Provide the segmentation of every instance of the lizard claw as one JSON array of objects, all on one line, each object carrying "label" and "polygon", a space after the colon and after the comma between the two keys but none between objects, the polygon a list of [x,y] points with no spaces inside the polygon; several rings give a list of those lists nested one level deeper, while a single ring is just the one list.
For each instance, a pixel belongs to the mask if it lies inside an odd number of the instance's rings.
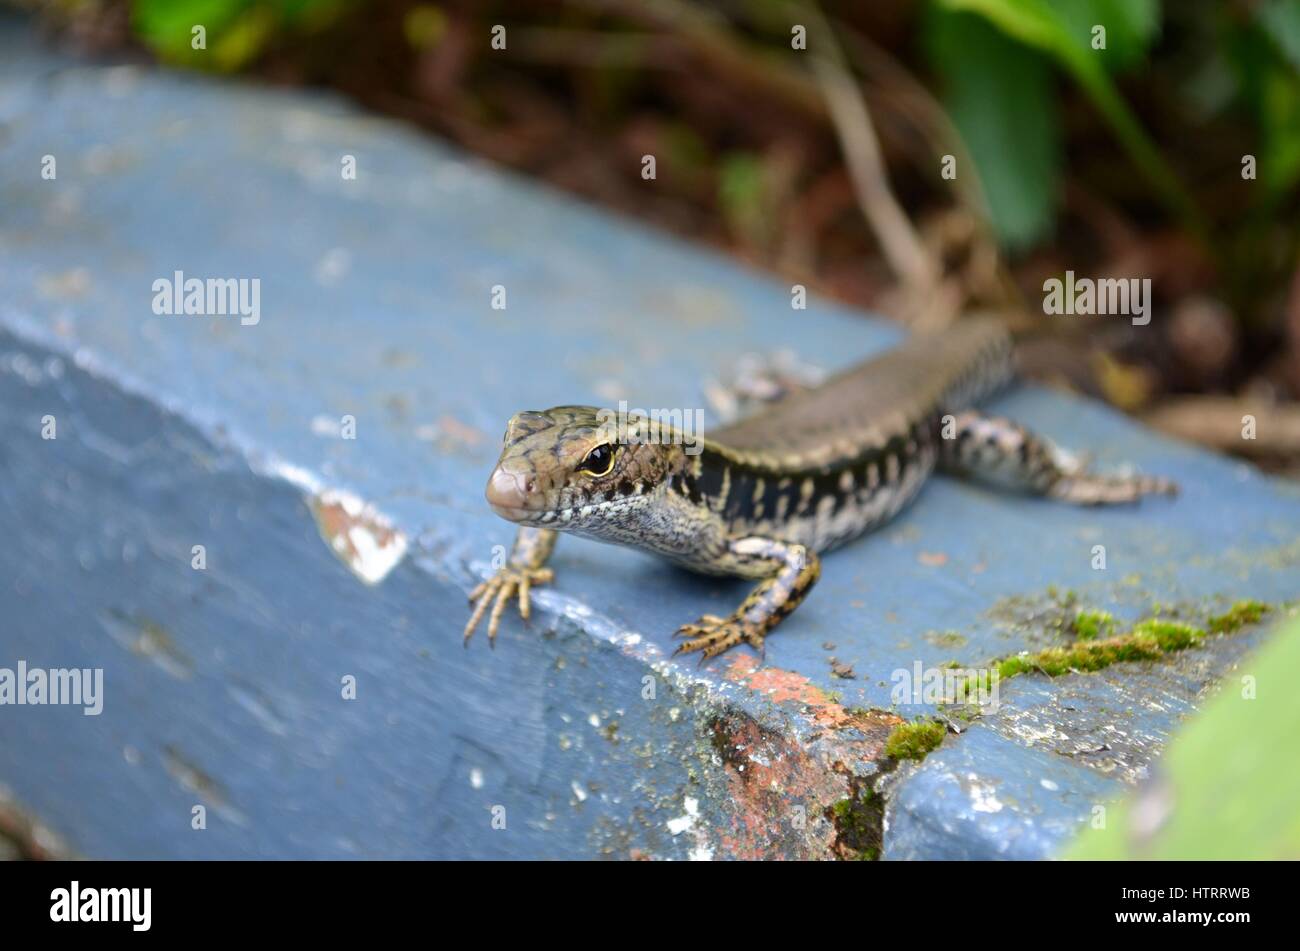
[{"label": "lizard claw", "polygon": [[480,584],[469,594],[469,602],[475,606],[473,612],[464,630],[464,643],[466,647],[483,616],[491,605],[488,623],[488,634],[489,646],[494,648],[501,617],[512,596],[517,596],[519,613],[525,622],[529,620],[531,612],[530,590],[533,585],[542,584],[553,580],[553,570],[549,568],[523,568],[508,565]]},{"label": "lizard claw", "polygon": [[706,660],[721,654],[742,641],[761,651],[765,650],[763,632],[755,625],[735,615],[724,619],[713,615],[705,615],[696,622],[681,626],[674,636],[686,636],[690,638],[680,644],[673,655],[701,651],[700,665]]}]

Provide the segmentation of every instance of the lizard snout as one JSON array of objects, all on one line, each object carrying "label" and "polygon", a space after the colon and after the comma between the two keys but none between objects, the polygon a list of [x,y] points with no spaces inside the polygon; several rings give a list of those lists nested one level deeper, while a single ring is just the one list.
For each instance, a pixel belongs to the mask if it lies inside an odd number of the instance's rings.
[{"label": "lizard snout", "polygon": [[524,473],[513,471],[502,465],[498,465],[494,470],[488,482],[485,493],[486,499],[498,514],[509,519],[517,518],[520,510],[527,508],[529,481]]}]

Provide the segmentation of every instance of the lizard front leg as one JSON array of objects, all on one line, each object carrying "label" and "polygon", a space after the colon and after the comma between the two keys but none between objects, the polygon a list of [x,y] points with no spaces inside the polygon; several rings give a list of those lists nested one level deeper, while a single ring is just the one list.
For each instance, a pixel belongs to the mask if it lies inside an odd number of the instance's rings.
[{"label": "lizard front leg", "polygon": [[728,569],[749,577],[768,575],[747,597],[736,612],[725,619],[707,614],[694,623],[682,626],[675,636],[691,636],[674,653],[702,651],[701,661],[715,656],[743,641],[762,651],[766,634],[799,605],[820,576],[820,562],[816,554],[805,546],[762,537],[747,537],[730,543],[726,560]]},{"label": "lizard front leg", "polygon": [[500,619],[510,598],[517,594],[520,615],[526,621],[531,617],[530,590],[533,585],[549,582],[553,577],[553,569],[544,566],[556,544],[558,533],[552,530],[521,527],[518,531],[508,563],[491,577],[478,585],[469,596],[469,600],[476,606],[464,630],[464,643],[466,647],[474,631],[487,609],[492,606],[488,624],[489,646],[494,646]]}]

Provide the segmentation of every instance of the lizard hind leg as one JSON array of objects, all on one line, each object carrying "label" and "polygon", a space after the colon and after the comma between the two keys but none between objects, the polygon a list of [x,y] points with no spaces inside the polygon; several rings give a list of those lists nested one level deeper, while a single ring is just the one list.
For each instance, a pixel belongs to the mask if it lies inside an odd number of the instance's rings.
[{"label": "lizard hind leg", "polygon": [[1091,473],[1047,441],[1008,419],[968,411],[944,418],[941,425],[940,464],[947,471],[1045,496],[1076,505],[1102,505],[1131,503],[1148,494],[1177,495],[1177,484],[1164,478],[1138,475],[1112,475]]},{"label": "lizard hind leg", "polygon": [[689,636],[673,654],[701,651],[701,663],[744,641],[762,652],[766,635],[798,606],[820,577],[820,562],[816,554],[805,546],[761,537],[747,537],[731,543],[728,554],[733,566],[750,574],[761,565],[769,566],[772,574],[758,584],[734,613],[726,618],[706,614],[693,624],[682,625],[675,636]]}]

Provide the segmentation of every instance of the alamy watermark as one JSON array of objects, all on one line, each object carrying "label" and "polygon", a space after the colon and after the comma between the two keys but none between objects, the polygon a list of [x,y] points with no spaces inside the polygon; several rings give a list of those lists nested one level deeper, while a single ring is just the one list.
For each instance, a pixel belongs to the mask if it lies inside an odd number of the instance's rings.
[{"label": "alamy watermark", "polygon": [[149,931],[151,926],[151,888],[104,888],[82,887],[79,881],[73,880],[68,888],[56,888],[51,893],[50,919],[54,922],[129,922],[135,932]]},{"label": "alamy watermark", "polygon": [[620,400],[617,410],[601,409],[597,412],[598,423],[609,435],[609,441],[621,445],[644,444],[682,444],[687,455],[697,455],[702,451],[703,409],[652,409],[648,411],[637,408],[629,408],[626,401]]},{"label": "alamy watermark", "polygon": [[82,706],[84,716],[98,716],[103,710],[103,668],[46,668],[30,667],[21,659],[15,669],[0,666],[0,705],[67,705]]},{"label": "alamy watermark", "polygon": [[1151,278],[1104,278],[1100,279],[1084,278],[1076,279],[1073,270],[1067,270],[1064,281],[1058,278],[1050,278],[1043,283],[1044,298],[1043,309],[1047,315],[1094,315],[1129,316],[1135,326],[1146,326],[1151,320]]},{"label": "alamy watermark", "polygon": [[182,271],[175,271],[172,278],[159,278],[152,283],[153,293],[152,310],[155,315],[216,316],[238,316],[242,326],[258,325],[260,318],[260,278],[186,278]]},{"label": "alamy watermark", "polygon": [[895,669],[891,675],[891,702],[896,705],[918,704],[937,705],[958,705],[973,704],[992,713],[998,710],[1000,674],[994,668],[925,667],[919,659],[909,668]]}]

